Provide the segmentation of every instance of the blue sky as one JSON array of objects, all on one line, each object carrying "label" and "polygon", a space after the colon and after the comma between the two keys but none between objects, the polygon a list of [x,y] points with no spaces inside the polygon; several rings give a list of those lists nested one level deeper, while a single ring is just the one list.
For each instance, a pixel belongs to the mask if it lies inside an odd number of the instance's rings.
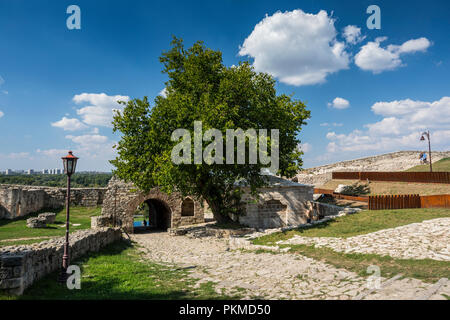
[{"label": "blue sky", "polygon": [[[305,167],[398,150],[418,150],[426,147],[419,139],[421,131],[429,128],[434,149],[450,150],[450,21],[450,2],[446,1],[236,1],[42,1],[0,0],[0,32],[3,40],[0,56],[0,169],[36,169],[60,167],[60,158],[70,148],[80,157],[79,170],[111,170],[107,160],[114,157],[112,146],[119,138],[108,124],[116,100],[148,96],[151,100],[163,90],[165,79],[158,58],[163,50],[168,49],[172,34],[183,38],[188,46],[197,40],[203,40],[208,47],[222,51],[225,65],[230,66],[244,60],[251,60],[257,70],[272,73],[277,80],[277,92],[291,94],[305,102],[311,113],[311,119],[300,135],[303,144]],[[66,26],[67,6],[77,4],[81,10],[81,30],[69,30]],[[368,30],[366,9],[373,3],[381,8],[381,30]]]}]

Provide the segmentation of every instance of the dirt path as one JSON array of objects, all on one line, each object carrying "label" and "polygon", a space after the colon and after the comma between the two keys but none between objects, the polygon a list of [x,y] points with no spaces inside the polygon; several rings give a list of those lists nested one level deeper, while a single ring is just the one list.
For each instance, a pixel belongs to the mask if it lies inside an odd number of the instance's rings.
[{"label": "dirt path", "polygon": [[55,238],[55,236],[41,236],[37,237],[28,237],[22,238],[6,239],[0,240],[0,242],[11,242],[20,241],[31,240],[48,239]]}]

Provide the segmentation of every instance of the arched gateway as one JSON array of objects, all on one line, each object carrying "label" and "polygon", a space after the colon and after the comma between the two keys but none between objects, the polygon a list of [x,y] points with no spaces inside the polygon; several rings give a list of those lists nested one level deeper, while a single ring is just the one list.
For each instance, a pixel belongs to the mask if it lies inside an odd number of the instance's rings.
[{"label": "arched gateway", "polygon": [[[150,218],[158,229],[177,228],[181,226],[204,223],[204,209],[198,201],[190,197],[182,198],[179,193],[167,194],[156,188],[147,193],[138,192],[132,184],[128,184],[113,177],[109,183],[103,204],[102,215],[93,219],[93,227],[100,226],[120,226],[128,232],[133,232],[134,213],[144,202],[149,206]],[[290,226],[295,226],[306,223],[309,219],[316,220],[321,216],[337,214],[342,208],[313,201],[314,186],[301,184],[274,176],[267,176],[267,186],[258,189],[258,195],[255,199],[248,187],[243,186],[244,193],[241,201],[244,207],[243,215],[237,217],[238,221],[243,225],[256,228],[274,228]]]},{"label": "arched gateway", "polygon": [[204,222],[204,212],[200,202],[188,197],[183,199],[179,193],[173,193],[169,195],[161,191],[157,188],[153,188],[151,191],[146,193],[138,191],[134,185],[130,183],[126,183],[114,177],[109,182],[108,187],[103,204],[102,215],[96,219],[96,226],[120,226],[129,233],[133,233],[133,220],[136,209],[143,203],[147,203],[151,209],[150,212],[150,219],[157,229],[165,230],[182,226],[196,224]]}]

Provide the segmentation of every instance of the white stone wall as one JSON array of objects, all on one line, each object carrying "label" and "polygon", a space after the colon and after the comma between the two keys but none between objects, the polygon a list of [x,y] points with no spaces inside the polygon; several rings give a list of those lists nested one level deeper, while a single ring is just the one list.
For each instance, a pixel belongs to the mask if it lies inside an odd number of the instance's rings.
[{"label": "white stone wall", "polygon": [[157,200],[163,203],[168,208],[170,216],[170,224],[167,228],[175,228],[188,225],[203,223],[204,219],[203,208],[200,202],[194,199],[194,216],[181,216],[182,204],[182,199],[181,194],[175,192],[169,195],[156,188],[151,189],[149,192],[141,192],[131,183],[126,183],[114,176],[109,182],[102,208],[102,215],[96,218],[95,225],[102,226],[116,225],[120,226],[129,233],[133,233],[133,217],[137,207],[144,202],[148,200]]},{"label": "white stone wall", "polygon": [[[12,246],[0,248],[0,292],[4,292],[10,294],[21,295],[26,288],[36,281],[48,274],[61,268],[62,264],[64,237],[58,238],[31,245]],[[94,252],[105,246],[122,238],[121,230],[110,228],[83,230],[70,234],[70,257],[72,261],[90,252]]]},{"label": "white stone wall", "polygon": [[[0,185],[0,219],[13,219],[33,213],[43,209],[53,209],[65,206],[66,192],[66,188],[40,187],[16,185]],[[106,188],[71,188],[71,204],[79,206],[94,207],[102,204],[104,196],[106,192]]]},{"label": "white stone wall", "polygon": [[[255,199],[248,191],[243,195],[242,200],[245,204],[245,211],[244,215],[238,217],[240,223],[247,226],[255,228],[274,228],[288,226],[298,225],[306,222],[311,212],[308,203],[313,200],[313,187],[308,185],[298,185],[296,186],[283,186],[262,188],[258,191],[258,195]],[[282,207],[273,204],[266,205],[269,201],[274,202],[278,200]]]}]

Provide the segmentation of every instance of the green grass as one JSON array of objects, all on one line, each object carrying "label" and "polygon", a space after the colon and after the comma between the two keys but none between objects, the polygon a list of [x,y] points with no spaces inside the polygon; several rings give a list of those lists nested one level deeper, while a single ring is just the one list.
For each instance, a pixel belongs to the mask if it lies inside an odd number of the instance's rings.
[{"label": "green grass", "polygon": [[[46,237],[63,236],[65,233],[65,228],[60,227],[65,224],[65,208],[57,210],[44,210],[41,212],[53,212],[57,213],[55,222],[54,224],[50,224],[45,228],[34,229],[26,227],[26,219],[37,216],[38,213],[14,220],[0,220],[0,240],[11,239],[19,239],[24,241],[28,238],[37,237]],[[90,217],[93,216],[100,215],[101,211],[101,207],[90,208],[84,207],[70,207],[70,222],[73,224],[81,224],[77,226],[70,225],[70,230],[71,232],[83,229],[87,229],[90,228]],[[0,242],[0,246],[8,245],[9,242]],[[43,240],[33,240],[35,243]]]},{"label": "green grass", "polygon": [[[444,158],[440,160],[432,163],[432,169],[437,172],[440,171],[450,171],[450,158]],[[410,168],[404,171],[413,172],[428,172],[430,168],[429,167],[429,162],[428,164],[420,165]]]},{"label": "green grass", "polygon": [[[447,261],[440,261],[429,259],[400,259],[374,254],[352,253],[347,253],[339,252],[327,247],[317,247],[313,245],[308,245],[300,244],[298,245],[279,245],[280,248],[289,248],[288,253],[301,255],[332,265],[337,268],[345,269],[354,272],[363,277],[370,276],[367,273],[367,266],[375,265],[380,267],[381,276],[388,278],[402,273],[403,277],[419,279],[428,283],[433,283],[444,277],[449,279],[450,273],[450,263]],[[256,250],[241,249],[242,252],[252,252],[258,254],[266,253],[267,254],[281,254],[281,252],[260,248]],[[303,275],[297,276],[301,279]]]},{"label": "green grass", "polygon": [[221,299],[237,298],[240,290],[236,289],[236,296],[219,295],[215,292],[213,283],[209,282],[203,284],[198,288],[193,288],[195,280],[187,277],[188,270],[149,262],[142,257],[142,253],[125,241],[120,241],[106,247],[99,252],[78,260],[72,263],[81,266],[81,290],[70,290],[56,282],[57,273],[53,273],[35,283],[20,297],[0,296],[0,299],[62,299],[66,300],[101,299]]},{"label": "green grass", "polygon": [[424,259],[420,260],[412,259],[398,259],[387,256],[382,256],[374,254],[348,253],[338,252],[326,247],[318,247],[303,245],[292,245],[289,252],[300,254],[307,257],[330,264],[338,268],[342,268],[356,273],[361,276],[368,276],[367,269],[370,265],[380,266],[381,276],[389,278],[402,273],[404,277],[411,278],[416,278],[428,283],[433,283],[444,277],[445,278],[450,278],[450,263],[446,261],[438,261],[430,259]]},{"label": "green grass", "polygon": [[277,241],[289,239],[296,235],[310,237],[336,237],[345,238],[377,231],[423,221],[436,218],[450,217],[450,210],[446,209],[400,209],[396,210],[378,210],[362,211],[358,213],[337,218],[324,223],[307,228],[300,228],[288,231],[275,233],[255,239],[252,243],[263,245],[272,245]]},{"label": "green grass", "polygon": [[[337,237],[344,238],[408,224],[441,217],[450,217],[450,211],[445,209],[405,209],[403,210],[392,210],[362,211],[356,214],[340,217],[323,224],[317,225],[309,228],[299,229],[276,233],[255,239],[253,243],[259,245],[274,245],[276,241],[286,240],[296,235],[311,237]],[[369,265],[379,265],[383,277],[391,277],[400,273],[407,277],[419,279],[431,283],[445,277],[450,278],[450,263],[446,261],[439,261],[428,259],[419,260],[413,259],[400,259],[373,254],[349,253],[338,252],[326,247],[319,247],[304,245],[278,245],[282,248],[289,247],[291,253],[297,253],[332,265],[338,268],[343,268],[357,273],[362,276],[367,276],[366,270]],[[266,252],[262,248],[259,252]]]},{"label": "green grass", "polygon": [[10,241],[1,241],[0,243],[0,247],[10,246],[23,245],[27,245],[44,241],[51,239],[50,237],[41,237],[43,238],[35,239],[20,240]]}]

